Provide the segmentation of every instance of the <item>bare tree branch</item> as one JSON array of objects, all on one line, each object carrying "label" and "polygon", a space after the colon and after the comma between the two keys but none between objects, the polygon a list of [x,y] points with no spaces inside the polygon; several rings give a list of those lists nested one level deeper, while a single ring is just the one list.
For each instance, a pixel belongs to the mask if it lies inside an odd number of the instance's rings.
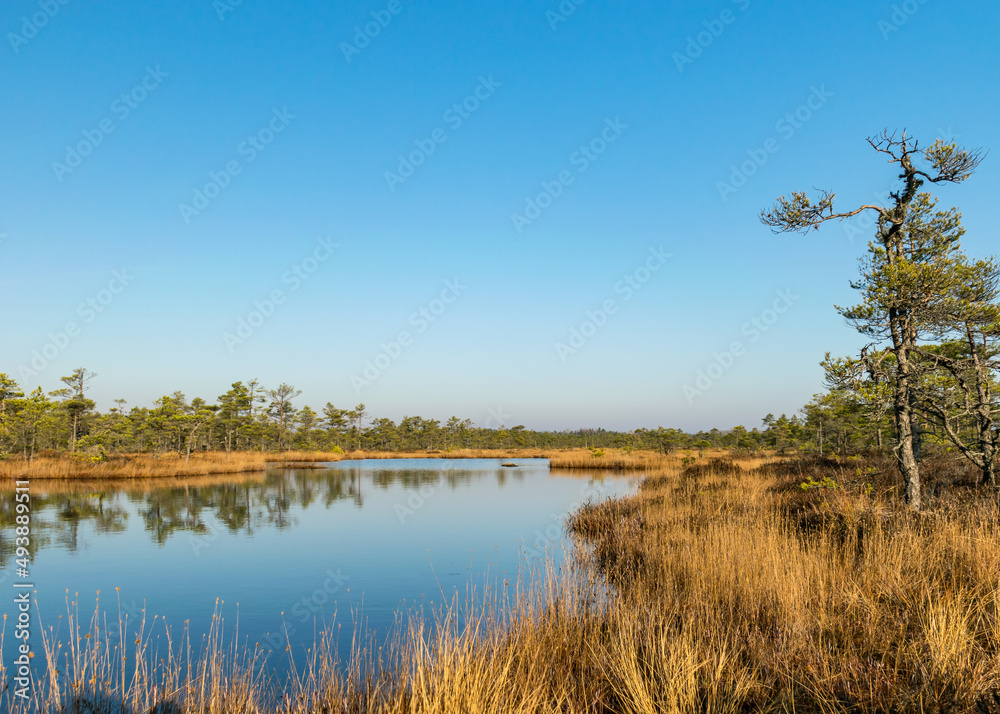
[{"label": "bare tree branch", "polygon": [[771,228],[774,233],[795,232],[807,233],[809,229],[818,229],[819,225],[831,220],[843,220],[857,215],[867,210],[873,210],[888,218],[888,214],[885,208],[875,205],[864,205],[852,211],[840,213],[833,213],[834,194],[828,191],[821,191],[818,201],[814,204],[804,192],[795,192],[790,199],[783,196],[778,199],[772,209],[761,213],[760,218],[761,222]]}]

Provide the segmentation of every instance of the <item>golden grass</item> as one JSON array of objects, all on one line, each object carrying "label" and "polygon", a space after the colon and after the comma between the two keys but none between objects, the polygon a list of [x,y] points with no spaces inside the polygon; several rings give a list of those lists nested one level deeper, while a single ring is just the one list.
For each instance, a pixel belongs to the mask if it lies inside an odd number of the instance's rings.
[{"label": "golden grass", "polygon": [[[306,668],[282,683],[264,680],[255,649],[223,645],[219,636],[208,649],[157,663],[150,651],[130,653],[127,671],[114,651],[41,684],[34,703],[40,708],[58,702],[54,692],[72,691],[71,671],[89,671],[134,712],[173,701],[177,712],[394,713],[527,712],[1000,712],[1000,504],[995,493],[944,491],[924,514],[912,514],[890,499],[890,477],[870,475],[864,461],[745,459],[666,467],[649,475],[636,496],[587,506],[573,518],[572,527],[594,544],[581,567],[539,589],[525,588],[511,596],[485,598],[488,604],[399,631],[385,647],[362,647],[340,661],[327,640],[319,641]],[[845,487],[800,489],[800,483],[827,477]],[[76,655],[86,663],[90,639]],[[370,666],[376,659],[383,665],[377,676]],[[883,478],[869,489],[863,479]]]},{"label": "golden grass", "polygon": [[650,451],[627,452],[613,449],[599,451],[597,456],[588,449],[576,449],[557,453],[550,456],[552,468],[652,471],[680,465],[682,456],[676,454],[664,455],[658,452]]},{"label": "golden grass", "polygon": [[452,459],[509,459],[513,458],[530,459],[536,459],[549,458],[550,450],[538,449],[447,449],[445,450],[413,451],[377,451],[355,450],[349,452],[342,458],[349,459],[389,459],[412,458]]},{"label": "golden grass", "polygon": [[[462,459],[471,458],[504,459],[549,459],[552,469],[620,471],[650,471],[679,466],[685,454],[678,451],[667,456],[653,450],[630,451],[615,449],[600,450],[597,455],[589,449],[492,449],[488,450],[470,449],[418,452],[387,452],[351,451],[344,458],[357,459],[427,458]],[[718,449],[719,455],[726,452]]]},{"label": "golden grass", "polygon": [[[135,494],[145,494],[166,484],[148,479],[126,479],[65,478],[45,480],[45,484],[39,484],[39,491],[47,496],[58,495],[86,495],[111,491]],[[175,477],[167,479],[169,488],[186,488],[195,489],[230,485],[236,483],[263,483],[266,479],[266,471],[253,471],[236,474],[220,474],[200,476]],[[0,494],[9,494],[15,492],[16,486],[15,480],[2,480],[0,484]]]},{"label": "golden grass", "polygon": [[618,589],[620,607],[615,609],[620,645],[608,657],[627,711],[1000,711],[1000,524],[996,496],[948,495],[930,514],[914,515],[864,489],[800,489],[801,482],[825,473],[843,483],[854,479],[858,466],[826,462],[814,473],[797,471],[802,462],[767,464],[754,469],[723,462],[648,479],[635,498],[588,508],[575,517],[575,528],[594,537],[596,559]]},{"label": "golden grass", "polygon": [[209,452],[193,453],[189,460],[174,452],[163,454],[132,454],[113,456],[104,461],[95,461],[83,455],[46,455],[37,457],[31,462],[15,457],[0,461],[0,482],[16,479],[130,479],[188,477],[261,471],[274,466],[309,467],[317,463],[351,459],[431,458],[444,459],[550,459],[554,468],[617,470],[648,470],[679,462],[680,457],[664,457],[655,452],[637,452],[629,454],[612,451],[602,458],[593,458],[589,450],[498,449],[494,450],[463,449],[410,452],[379,452],[356,450],[344,454],[337,452],[288,451],[279,453],[259,452]]},{"label": "golden grass", "polygon": [[[674,451],[668,454],[650,450],[627,451],[622,449],[602,449],[595,452],[588,449],[571,449],[550,452],[546,455],[551,461],[552,468],[571,469],[595,469],[600,470],[653,472],[680,468],[685,459],[696,461],[724,456],[729,452],[723,449],[704,450],[700,456],[696,456],[697,450]],[[776,457],[762,456],[751,460],[747,459],[749,469],[756,462],[764,463],[772,460]]]},{"label": "golden grass", "polygon": [[[77,602],[68,603],[69,634],[61,640],[48,629],[43,635],[46,676],[35,683],[30,704],[21,710],[108,713],[157,711],[184,714],[259,714],[266,711],[299,714],[350,712],[392,713],[417,712],[564,712],[582,697],[596,706],[608,695],[604,682],[589,678],[595,664],[588,643],[596,636],[593,600],[598,586],[594,578],[565,581],[562,588],[552,572],[547,587],[490,592],[483,599],[472,595],[464,607],[454,603],[431,619],[414,619],[383,647],[355,634],[356,649],[344,661],[334,647],[331,627],[307,655],[305,666],[294,667],[280,682],[266,676],[263,650],[254,643],[239,645],[239,633],[224,635],[223,621],[218,610],[210,631],[199,646],[186,632],[171,636],[155,619],[130,622],[98,607],[88,622],[79,615]],[[17,712],[11,690],[0,694],[0,706]],[[10,678],[0,665],[0,677]]]},{"label": "golden grass", "polygon": [[200,476],[260,471],[277,464],[294,464],[301,467],[324,461],[334,461],[344,458],[342,454],[335,453],[290,451],[278,453],[250,452],[232,452],[228,456],[223,452],[193,453],[189,461],[177,453],[124,455],[111,457],[105,461],[93,461],[84,456],[61,455],[57,456],[40,456],[30,462],[17,458],[0,461],[0,480],[25,479],[133,479]]}]

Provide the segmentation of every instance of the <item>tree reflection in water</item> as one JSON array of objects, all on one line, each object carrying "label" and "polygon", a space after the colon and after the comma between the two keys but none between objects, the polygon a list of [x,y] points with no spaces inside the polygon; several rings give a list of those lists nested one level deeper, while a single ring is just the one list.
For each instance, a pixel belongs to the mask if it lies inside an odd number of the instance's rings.
[{"label": "tree reflection in water", "polygon": [[[318,502],[327,508],[347,500],[360,510],[365,504],[364,488],[384,490],[400,485],[409,490],[431,485],[455,489],[485,475],[482,470],[373,469],[346,466],[334,469],[277,469],[257,474],[187,480],[129,483],[107,482],[32,484],[32,538],[29,545],[32,556],[42,549],[54,546],[77,552],[81,525],[88,524],[99,534],[109,535],[126,532],[131,515],[139,519],[151,540],[161,546],[180,532],[205,536],[220,528],[231,534],[253,534],[259,528],[289,529],[297,524],[295,513]],[[15,499],[0,497],[0,566],[6,568],[14,553]],[[499,469],[495,472],[498,483],[521,476]]]}]

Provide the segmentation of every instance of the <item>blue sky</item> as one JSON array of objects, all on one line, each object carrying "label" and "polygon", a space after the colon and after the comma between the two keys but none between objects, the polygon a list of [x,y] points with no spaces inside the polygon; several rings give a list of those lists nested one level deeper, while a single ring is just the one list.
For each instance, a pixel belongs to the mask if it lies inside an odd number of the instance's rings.
[{"label": "blue sky", "polygon": [[[50,391],[76,366],[98,372],[91,394],[104,409],[117,397],[140,406],[176,389],[212,400],[236,380],[294,383],[311,406],[367,404],[373,415],[494,418],[535,428],[756,426],[765,413],[793,412],[821,388],[823,353],[849,353],[862,344],[832,308],[855,299],[850,288],[867,236],[833,224],[807,237],[771,234],[756,218],[779,194],[815,187],[835,190],[846,208],[893,187],[894,172],[864,141],[882,128],[905,128],[926,142],[953,135],[965,146],[1000,147],[996,80],[998,7],[925,1],[768,4],[752,0],[699,3],[417,2],[277,3],[259,0],[156,3],[10,0],[0,8],[0,82],[6,106],[0,120],[0,371]],[[994,250],[1000,174],[994,152],[967,184],[938,191],[943,203],[962,209],[973,256]],[[706,389],[685,393],[715,363]]]}]

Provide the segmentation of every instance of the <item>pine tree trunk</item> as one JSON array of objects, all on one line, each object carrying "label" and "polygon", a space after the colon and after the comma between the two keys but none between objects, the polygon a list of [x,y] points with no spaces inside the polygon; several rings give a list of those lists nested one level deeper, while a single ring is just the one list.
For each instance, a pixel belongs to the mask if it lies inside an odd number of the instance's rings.
[{"label": "pine tree trunk", "polygon": [[[894,398],[894,403],[897,431],[896,457],[898,466],[903,478],[905,490],[905,500],[910,509],[919,510],[921,506],[921,485],[918,460],[915,453],[914,418],[911,394],[911,367],[907,347],[900,345],[896,350],[898,374]],[[894,330],[894,341],[896,337],[896,330]]]}]

